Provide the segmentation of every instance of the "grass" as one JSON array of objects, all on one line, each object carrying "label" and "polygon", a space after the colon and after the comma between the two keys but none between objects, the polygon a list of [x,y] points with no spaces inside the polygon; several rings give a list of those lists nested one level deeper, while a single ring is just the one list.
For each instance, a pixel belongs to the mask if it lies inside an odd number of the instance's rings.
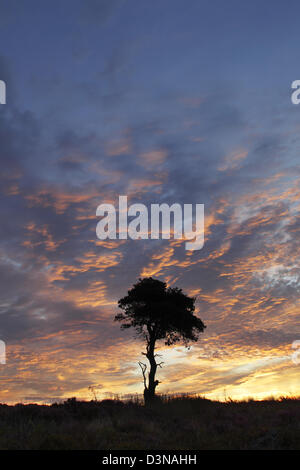
[{"label": "grass", "polygon": [[0,405],[0,450],[31,449],[61,449],[146,450],[150,449],[171,450],[203,450],[232,449],[236,450],[277,449],[300,450],[300,398],[283,398],[278,400],[270,399],[262,401],[251,400],[238,402],[231,400],[224,402],[211,401],[200,397],[182,397],[175,398],[165,397],[150,407],[145,407],[137,401],[104,400],[102,401],[80,402],[73,398],[61,404],[45,405],[28,405],[18,404],[14,406]]}]

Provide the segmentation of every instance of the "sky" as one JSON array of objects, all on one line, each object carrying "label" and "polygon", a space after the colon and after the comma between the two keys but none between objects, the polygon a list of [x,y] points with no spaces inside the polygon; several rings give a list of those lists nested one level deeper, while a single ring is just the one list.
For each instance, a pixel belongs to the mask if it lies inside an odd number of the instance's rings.
[{"label": "sky", "polygon": [[[196,393],[216,399],[299,395],[299,366],[292,361],[292,343],[300,338],[299,294],[300,216],[300,107],[291,103],[291,83],[300,78],[299,25],[300,2],[268,1],[163,0],[59,0],[0,1],[0,80],[6,81],[6,105],[0,105],[0,339],[6,343],[6,364],[0,364],[0,403],[26,402],[50,403],[75,396],[84,399],[141,393],[144,388],[138,363],[145,346],[128,331],[122,331],[113,320],[118,311],[117,302],[140,277],[154,276],[196,298],[196,313],[207,326],[198,343],[189,348],[158,345],[165,364],[158,372],[161,393]],[[126,195],[130,203],[205,204],[205,244],[200,251],[185,250],[185,240],[99,240],[96,235],[97,205],[104,203],[118,204],[118,195]]]}]

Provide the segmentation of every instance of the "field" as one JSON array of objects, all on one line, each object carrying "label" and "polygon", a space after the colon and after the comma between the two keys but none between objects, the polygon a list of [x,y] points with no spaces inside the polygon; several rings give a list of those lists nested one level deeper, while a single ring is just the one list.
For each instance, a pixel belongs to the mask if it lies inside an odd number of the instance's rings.
[{"label": "field", "polygon": [[201,398],[178,397],[180,398],[165,398],[148,408],[135,401],[126,402],[111,400],[80,402],[73,398],[61,404],[45,405],[27,405],[19,404],[14,406],[0,405],[0,449],[75,449],[146,450],[150,449],[171,450],[204,450],[227,449],[241,450],[272,449],[300,450],[300,398],[284,398],[277,400],[270,399],[263,401],[250,400],[237,402],[230,400],[222,403]]}]

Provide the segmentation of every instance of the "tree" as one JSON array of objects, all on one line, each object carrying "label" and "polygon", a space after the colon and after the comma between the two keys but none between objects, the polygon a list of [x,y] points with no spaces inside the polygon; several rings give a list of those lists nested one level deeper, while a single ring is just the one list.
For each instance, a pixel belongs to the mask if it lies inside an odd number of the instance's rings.
[{"label": "tree", "polygon": [[186,296],[180,288],[176,288],[167,287],[166,283],[151,277],[147,278],[141,279],[128,291],[128,295],[122,298],[118,302],[118,307],[124,311],[115,316],[115,321],[122,322],[121,329],[134,328],[136,337],[144,339],[146,343],[146,352],[143,352],[149,362],[150,368],[148,376],[148,384],[146,375],[147,365],[139,362],[143,374],[144,384],[144,393],[145,403],[151,402],[155,397],[155,391],[159,381],[155,379],[157,367],[162,365],[162,362],[156,362],[157,354],[155,354],[156,342],[164,339],[165,345],[169,346],[182,341],[185,346],[188,346],[190,342],[196,342],[199,338],[200,333],[206,328],[201,319],[194,315],[195,307],[195,298]]}]

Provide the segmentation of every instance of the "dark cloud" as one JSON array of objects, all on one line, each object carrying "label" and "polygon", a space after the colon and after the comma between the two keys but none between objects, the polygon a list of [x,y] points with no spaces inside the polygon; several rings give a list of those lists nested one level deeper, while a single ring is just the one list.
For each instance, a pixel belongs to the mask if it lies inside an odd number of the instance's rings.
[{"label": "dark cloud", "polygon": [[85,0],[81,2],[80,21],[86,21],[91,24],[95,24],[99,25],[100,24],[105,23],[114,12],[123,2],[123,0]]}]

